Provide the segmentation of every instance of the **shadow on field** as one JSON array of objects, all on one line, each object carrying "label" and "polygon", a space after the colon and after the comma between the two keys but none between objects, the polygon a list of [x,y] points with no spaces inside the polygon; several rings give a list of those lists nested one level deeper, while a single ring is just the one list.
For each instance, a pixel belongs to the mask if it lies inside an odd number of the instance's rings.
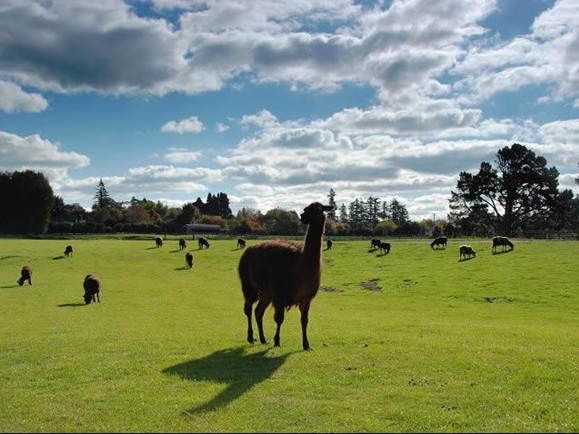
[{"label": "shadow on field", "polygon": [[474,257],[463,258],[465,257],[461,258],[460,257],[459,262],[462,262],[469,261],[476,258]]},{"label": "shadow on field", "polygon": [[70,303],[58,304],[57,307],[78,307],[87,305],[84,303],[80,303],[80,302],[78,303]]},{"label": "shadow on field", "polygon": [[173,270],[177,271],[185,270],[189,270],[191,269],[187,264],[186,266],[178,267]]},{"label": "shadow on field", "polygon": [[510,250],[497,251],[493,251],[492,253],[493,257],[495,255],[505,254],[510,252],[514,249],[510,249]]},{"label": "shadow on field", "polygon": [[14,284],[12,285],[6,285],[0,286],[0,288],[4,289],[11,288],[15,288],[19,286],[18,284]]},{"label": "shadow on field", "polygon": [[56,256],[51,259],[55,260],[60,260],[64,258],[64,255],[59,255],[61,256]]},{"label": "shadow on field", "polygon": [[217,351],[205,357],[188,361],[166,368],[161,372],[171,375],[179,375],[183,380],[196,381],[208,381],[228,384],[228,387],[216,396],[203,404],[183,411],[183,415],[189,415],[208,412],[224,407],[261,382],[272,376],[285,361],[289,354],[275,357],[266,357],[267,349],[255,354],[244,354],[244,347]]}]

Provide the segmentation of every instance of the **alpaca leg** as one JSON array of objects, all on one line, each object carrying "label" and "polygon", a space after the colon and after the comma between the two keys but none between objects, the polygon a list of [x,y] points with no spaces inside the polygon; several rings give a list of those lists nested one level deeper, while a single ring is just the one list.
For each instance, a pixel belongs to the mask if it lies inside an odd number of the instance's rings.
[{"label": "alpaca leg", "polygon": [[268,306],[270,302],[260,299],[255,309],[255,314],[260,340],[263,345],[267,343],[264,333],[263,328],[263,318],[265,311]]},{"label": "alpaca leg", "polygon": [[277,325],[276,332],[274,338],[274,346],[279,348],[280,344],[280,333],[282,324],[284,320],[284,308],[285,307],[281,306],[280,307],[276,306],[275,310],[274,319]]},{"label": "alpaca leg", "polygon": [[309,311],[310,303],[309,302],[302,304],[300,304],[301,320],[302,333],[303,349],[306,350],[311,350],[309,343],[307,335],[307,330],[309,315]]},{"label": "alpaca leg", "polygon": [[252,319],[252,307],[253,303],[248,301],[246,301],[244,307],[244,312],[247,318],[248,325],[247,336],[247,340],[249,343],[253,343],[255,341],[253,336]]}]

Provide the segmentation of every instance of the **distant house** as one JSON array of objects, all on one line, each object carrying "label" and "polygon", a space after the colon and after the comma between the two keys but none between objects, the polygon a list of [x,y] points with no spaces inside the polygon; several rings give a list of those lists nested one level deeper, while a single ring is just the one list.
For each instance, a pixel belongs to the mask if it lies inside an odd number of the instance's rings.
[{"label": "distant house", "polygon": [[197,233],[216,233],[221,231],[221,226],[213,224],[186,224],[184,226],[186,234],[190,234],[193,235]]}]

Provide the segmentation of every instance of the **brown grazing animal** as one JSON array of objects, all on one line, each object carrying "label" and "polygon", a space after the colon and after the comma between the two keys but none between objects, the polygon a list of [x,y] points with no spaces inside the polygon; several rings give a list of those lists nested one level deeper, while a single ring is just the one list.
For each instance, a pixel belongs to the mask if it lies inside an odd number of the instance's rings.
[{"label": "brown grazing animal", "polygon": [[440,246],[446,248],[447,244],[447,238],[446,236],[442,236],[434,239],[431,243],[431,249],[434,249],[435,245],[436,247]]},{"label": "brown grazing animal", "polygon": [[326,242],[326,244],[327,250],[328,250],[332,249],[333,244],[332,240],[328,239]]},{"label": "brown grazing animal", "polygon": [[237,248],[240,249],[245,248],[246,246],[246,241],[244,239],[240,238],[239,238],[237,242]]},{"label": "brown grazing animal", "polygon": [[184,238],[180,238],[179,241],[179,246],[180,250],[182,250],[186,248],[186,240]]},{"label": "brown grazing animal", "polygon": [[498,246],[502,246],[502,251],[505,251],[505,247],[509,247],[511,251],[512,250],[514,249],[514,244],[506,237],[499,236],[495,236],[492,241],[493,241],[492,251],[495,252]]},{"label": "brown grazing animal", "polygon": [[28,280],[29,285],[33,285],[31,280],[32,276],[32,269],[28,266],[24,266],[21,271],[21,276],[19,280],[17,281],[20,286],[23,286],[24,282]]},{"label": "brown grazing animal", "polygon": [[156,237],[155,239],[156,247],[162,247],[163,245],[163,239],[160,237]]},{"label": "brown grazing animal", "polygon": [[100,303],[100,297],[99,295],[101,287],[101,282],[99,278],[93,274],[90,274],[85,277],[83,284],[84,290],[84,294],[83,299],[84,297],[85,304],[89,304],[97,301]]},{"label": "brown grazing animal", "polygon": [[189,252],[187,252],[185,256],[185,260],[189,268],[192,268],[193,266],[193,255]]},{"label": "brown grazing animal", "polygon": [[285,311],[293,306],[298,306],[301,314],[302,342],[304,351],[310,349],[307,332],[309,310],[311,302],[317,293],[320,285],[322,266],[322,241],[326,218],[324,212],[331,211],[334,207],[315,202],[305,208],[300,217],[301,222],[308,226],[303,244],[282,239],[267,241],[247,247],[241,257],[238,268],[244,299],[244,312],[247,318],[247,341],[253,344],[252,312],[253,304],[257,302],[255,313],[260,342],[267,343],[263,329],[263,314],[270,303],[274,305],[274,319],[277,325],[273,346],[280,347],[280,333]]},{"label": "brown grazing animal", "polygon": [[462,258],[466,259],[471,257],[476,257],[476,252],[471,246],[467,245],[461,245],[459,248],[459,259],[463,259]]},{"label": "brown grazing animal", "polygon": [[202,249],[204,247],[209,248],[210,246],[210,245],[207,239],[203,237],[201,237],[198,239],[198,243],[199,249]]},{"label": "brown grazing animal", "polygon": [[73,252],[73,247],[71,245],[67,245],[64,252],[64,255],[68,257],[68,256],[72,256]]}]

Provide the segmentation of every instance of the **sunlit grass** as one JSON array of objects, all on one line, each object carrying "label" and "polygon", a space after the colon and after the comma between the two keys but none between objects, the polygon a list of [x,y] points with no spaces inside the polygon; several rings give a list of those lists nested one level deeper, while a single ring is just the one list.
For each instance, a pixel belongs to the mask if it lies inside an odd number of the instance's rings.
[{"label": "sunlit grass", "polygon": [[[323,285],[310,310],[309,338],[313,351],[302,351],[298,309],[289,310],[282,328],[281,347],[246,343],[246,322],[236,266],[242,251],[236,248],[237,240],[212,240],[209,250],[198,250],[195,242],[188,240],[195,266],[189,271],[175,237],[157,249],[152,236],[150,240],[0,240],[0,432],[431,432],[575,432],[579,431],[577,390],[579,242],[515,241],[515,251],[493,255],[490,240],[468,240],[477,251],[477,258],[459,262],[458,240],[450,240],[447,250],[431,251],[428,240],[394,241],[389,255],[369,250],[369,241],[335,241],[332,250],[324,251]],[[84,305],[82,281],[88,273],[96,273],[102,281],[101,303]],[[33,285],[17,286],[20,269],[25,264],[33,266]],[[270,307],[265,316],[266,336],[272,340],[275,327]],[[66,244],[74,245],[73,258],[62,257]]]}]

